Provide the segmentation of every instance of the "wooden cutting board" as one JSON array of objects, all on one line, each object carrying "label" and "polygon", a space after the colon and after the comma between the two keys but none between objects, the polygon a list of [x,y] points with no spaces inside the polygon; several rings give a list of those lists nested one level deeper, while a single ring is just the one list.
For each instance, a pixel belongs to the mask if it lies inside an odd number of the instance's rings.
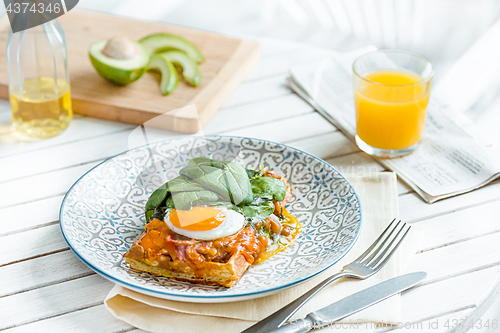
[{"label": "wooden cutting board", "polygon": [[[254,41],[237,39],[209,32],[155,22],[143,21],[90,11],[73,9],[59,19],[65,33],[67,44],[71,91],[74,112],[89,116],[140,125],[153,118],[164,115],[147,124],[152,126],[185,133],[195,133],[201,129],[226,100],[258,61],[260,57],[260,46]],[[180,80],[177,89],[168,96],[162,96],[159,90],[160,75],[153,73],[147,73],[137,81],[125,86],[117,86],[101,78],[94,69],[89,59],[88,48],[93,42],[124,34],[135,41],[145,36],[157,32],[165,32],[182,36],[196,45],[207,59],[199,66],[202,74],[202,80],[200,86],[196,88],[189,86]],[[5,52],[0,52],[0,97],[8,100],[8,78]],[[8,19],[5,14],[0,20],[0,43],[5,46],[9,27]],[[182,107],[196,105],[196,113],[193,107]]]}]

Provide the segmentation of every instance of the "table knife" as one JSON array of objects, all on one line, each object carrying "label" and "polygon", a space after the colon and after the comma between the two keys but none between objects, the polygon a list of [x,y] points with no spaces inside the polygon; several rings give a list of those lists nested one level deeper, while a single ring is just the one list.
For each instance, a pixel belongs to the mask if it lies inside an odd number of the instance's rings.
[{"label": "table knife", "polygon": [[314,328],[319,328],[333,323],[370,306],[380,302],[417,284],[427,277],[427,273],[423,272],[415,272],[396,277],[380,283],[344,298],[321,309],[310,313],[304,319],[300,319],[287,324],[281,325],[270,331],[268,327],[263,330],[257,326],[256,329],[249,328],[243,332],[247,333],[300,333],[307,332]]}]

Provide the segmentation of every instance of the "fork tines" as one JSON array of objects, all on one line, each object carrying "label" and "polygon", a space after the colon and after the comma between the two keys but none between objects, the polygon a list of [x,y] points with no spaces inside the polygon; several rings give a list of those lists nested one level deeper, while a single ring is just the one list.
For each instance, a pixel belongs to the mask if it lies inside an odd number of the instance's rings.
[{"label": "fork tines", "polygon": [[[394,219],[386,228],[384,231],[365,252],[354,261],[376,270],[380,269],[397,249],[411,228],[407,223],[402,223],[400,219],[396,224]],[[399,237],[404,228],[406,230],[403,235]],[[397,231],[396,236],[391,237],[396,231]],[[399,241],[394,245],[395,241],[399,239]],[[390,239],[390,243],[386,246],[386,244]],[[387,252],[392,248],[392,249],[388,254]]]}]

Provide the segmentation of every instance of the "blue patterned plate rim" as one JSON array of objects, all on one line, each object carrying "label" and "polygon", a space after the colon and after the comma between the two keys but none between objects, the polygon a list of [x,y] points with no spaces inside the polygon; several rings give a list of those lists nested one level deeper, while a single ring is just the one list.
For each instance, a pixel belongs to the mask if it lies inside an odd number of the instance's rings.
[{"label": "blue patterned plate rim", "polygon": [[258,295],[266,296],[278,291],[287,289],[295,285],[297,285],[321,273],[342,259],[351,249],[357,241],[362,228],[363,223],[361,205],[359,198],[353,187],[345,177],[335,168],[327,162],[316,156],[300,149],[284,144],[273,141],[248,137],[217,135],[205,135],[204,138],[220,138],[248,140],[255,140],[282,146],[286,148],[293,149],[311,157],[335,170],[351,188],[356,199],[359,205],[359,225],[355,234],[351,242],[336,258],[326,265],[307,275],[299,279],[290,282],[286,284],[261,290],[256,292],[252,292],[228,295],[222,293],[219,295],[191,295],[180,293],[166,292],[155,290],[127,282],[106,273],[82,257],[74,247],[66,234],[64,227],[62,214],[66,200],[72,189],[87,175],[102,165],[119,156],[127,153],[132,150],[163,142],[180,140],[190,138],[184,136],[171,138],[150,143],[127,150],[108,158],[95,166],[83,174],[68,190],[63,199],[59,212],[60,229],[65,240],[74,254],[86,265],[100,275],[111,281],[139,292],[140,290],[149,295],[154,294],[168,296],[175,298],[198,299],[223,299],[238,298],[246,296],[252,296],[259,297]]}]

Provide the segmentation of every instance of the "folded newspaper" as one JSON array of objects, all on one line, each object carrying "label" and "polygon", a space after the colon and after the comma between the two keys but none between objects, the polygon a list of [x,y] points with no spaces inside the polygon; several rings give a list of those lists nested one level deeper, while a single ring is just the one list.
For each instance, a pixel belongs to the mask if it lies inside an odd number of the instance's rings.
[{"label": "folded newspaper", "polygon": [[[392,159],[377,158],[378,163],[397,173],[399,177],[417,192],[428,203],[460,194],[479,188],[500,176],[500,162],[479,139],[471,126],[464,126],[467,118],[459,111],[454,111],[432,94],[428,105],[425,129],[421,143],[417,150],[408,156]],[[334,57],[321,62],[291,68],[288,82],[291,88],[353,141],[356,131],[356,126],[352,77],[352,63],[357,56],[367,52],[366,48],[361,51]]]}]

